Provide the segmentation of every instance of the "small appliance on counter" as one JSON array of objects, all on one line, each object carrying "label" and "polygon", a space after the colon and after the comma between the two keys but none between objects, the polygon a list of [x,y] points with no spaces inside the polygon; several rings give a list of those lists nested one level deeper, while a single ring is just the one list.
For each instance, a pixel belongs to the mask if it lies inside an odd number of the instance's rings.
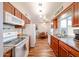
[{"label": "small appliance on counter", "polygon": [[79,40],[79,29],[74,29],[75,38],[73,39],[78,40]]}]

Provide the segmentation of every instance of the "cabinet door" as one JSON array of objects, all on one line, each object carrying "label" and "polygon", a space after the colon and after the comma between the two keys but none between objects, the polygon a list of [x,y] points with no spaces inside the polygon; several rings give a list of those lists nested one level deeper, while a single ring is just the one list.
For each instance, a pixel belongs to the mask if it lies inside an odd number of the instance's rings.
[{"label": "cabinet door", "polygon": [[9,52],[4,53],[4,57],[12,57],[12,50],[7,51]]},{"label": "cabinet door", "polygon": [[3,6],[4,11],[6,11],[14,15],[14,8],[9,2],[5,2],[4,1]]},{"label": "cabinet door", "polygon": [[74,57],[75,56],[70,53],[68,53],[69,58],[70,57]]},{"label": "cabinet door", "polygon": [[73,25],[75,27],[79,27],[79,3],[77,2],[76,1],[73,5],[75,6],[73,6],[74,8],[74,12],[73,15],[74,13]]},{"label": "cabinet door", "polygon": [[79,1],[78,3],[78,28],[79,26]]},{"label": "cabinet door", "polygon": [[27,19],[22,13],[22,18],[25,22],[26,25],[27,23]]},{"label": "cabinet door", "polygon": [[20,11],[15,8],[15,16],[21,19],[21,15],[22,15]]},{"label": "cabinet door", "polygon": [[57,57],[58,55],[58,44],[56,43],[54,43],[54,52]]},{"label": "cabinet door", "polygon": [[75,3],[74,7],[75,5],[75,18],[74,21],[75,19],[74,24],[76,27],[78,23],[78,3]]},{"label": "cabinet door", "polygon": [[60,46],[59,47],[59,57],[68,57],[68,51],[64,48]]},{"label": "cabinet door", "polygon": [[56,29],[58,28],[58,21],[56,17],[53,21],[53,28]]},{"label": "cabinet door", "polygon": [[52,48],[55,55],[58,56],[58,40],[54,37],[52,35],[51,40],[51,48]]}]

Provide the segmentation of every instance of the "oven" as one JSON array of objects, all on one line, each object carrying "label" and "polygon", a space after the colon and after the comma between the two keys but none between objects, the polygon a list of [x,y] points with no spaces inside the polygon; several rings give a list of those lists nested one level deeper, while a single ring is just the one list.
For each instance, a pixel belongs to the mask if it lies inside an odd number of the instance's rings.
[{"label": "oven", "polygon": [[28,46],[29,48],[28,43],[29,40],[27,39],[25,39],[16,45],[15,46],[13,50],[15,50],[13,52],[13,56],[16,57],[24,57],[28,56],[29,51],[28,53],[29,49]]}]

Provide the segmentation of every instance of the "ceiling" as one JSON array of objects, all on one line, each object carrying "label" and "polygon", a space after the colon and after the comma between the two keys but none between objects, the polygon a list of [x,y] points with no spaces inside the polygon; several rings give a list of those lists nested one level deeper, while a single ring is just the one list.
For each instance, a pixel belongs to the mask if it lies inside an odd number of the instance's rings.
[{"label": "ceiling", "polygon": [[[29,2],[11,2],[11,4],[12,4],[18,9],[31,19],[34,24],[36,22],[37,23],[41,22],[45,20],[50,21],[53,17],[58,8],[60,7],[62,3],[60,2],[45,2],[41,3]],[[42,6],[39,6],[40,5]],[[41,11],[40,12],[40,10],[41,10]]]}]

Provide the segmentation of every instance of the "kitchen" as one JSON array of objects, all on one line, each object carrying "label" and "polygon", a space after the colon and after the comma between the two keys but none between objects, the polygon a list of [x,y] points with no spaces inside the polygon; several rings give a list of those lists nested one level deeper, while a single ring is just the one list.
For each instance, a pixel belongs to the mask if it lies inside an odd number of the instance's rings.
[{"label": "kitchen", "polygon": [[[38,57],[46,56],[49,57],[50,55],[54,57],[79,57],[79,20],[78,16],[79,16],[78,14],[79,4],[78,2],[51,2],[43,3],[45,2],[40,3],[28,2],[3,2],[3,50],[4,48],[3,55],[5,57],[26,57],[30,56],[31,58],[31,56],[35,57],[39,56]],[[50,54],[48,50],[51,50],[51,54]],[[42,54],[43,51],[46,51],[46,52]],[[45,44],[45,48],[43,47]],[[42,50],[42,48],[44,49],[46,50]],[[44,11],[47,11],[47,15],[46,12]],[[35,14],[38,13],[39,15]],[[38,46],[41,45],[41,47]],[[45,42],[46,40],[46,44]],[[41,49],[42,51],[40,51]],[[34,7],[35,6],[37,7]],[[45,10],[44,9],[45,7]],[[43,38],[45,39],[42,39]]]}]

